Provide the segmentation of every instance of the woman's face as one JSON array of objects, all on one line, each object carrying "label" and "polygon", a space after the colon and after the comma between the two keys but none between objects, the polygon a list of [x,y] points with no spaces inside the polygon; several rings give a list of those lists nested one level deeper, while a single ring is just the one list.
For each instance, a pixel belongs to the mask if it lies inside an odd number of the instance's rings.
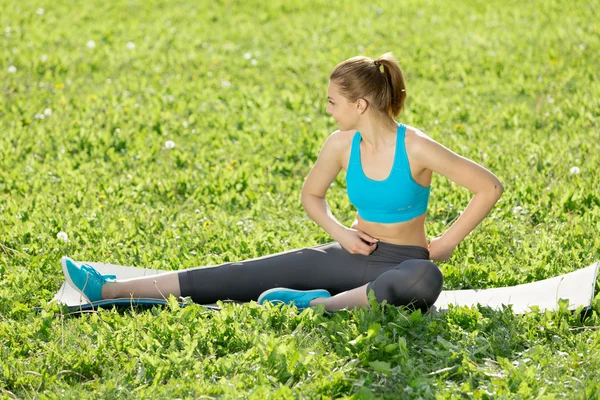
[{"label": "woman's face", "polygon": [[325,111],[329,114],[336,120],[340,131],[351,130],[355,128],[359,113],[358,115],[356,108],[356,103],[349,103],[347,99],[338,91],[338,87],[334,82],[330,82],[328,88],[328,105]]}]

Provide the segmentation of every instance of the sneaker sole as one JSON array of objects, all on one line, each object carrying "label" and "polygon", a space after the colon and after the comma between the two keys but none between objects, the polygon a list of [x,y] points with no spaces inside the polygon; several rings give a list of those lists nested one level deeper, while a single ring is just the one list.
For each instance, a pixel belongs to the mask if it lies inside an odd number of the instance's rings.
[{"label": "sneaker sole", "polygon": [[65,256],[64,255],[61,259],[61,264],[63,273],[66,279],[70,286],[82,295],[88,303],[92,303],[88,297],[81,291],[80,291],[71,279],[68,270],[66,263],[66,260],[69,258]]},{"label": "sneaker sole", "polygon": [[327,296],[322,296],[325,297],[331,297],[331,294],[329,292],[322,289],[310,290],[297,290],[288,288],[280,287],[276,287],[278,288],[273,288],[266,291],[262,293],[259,297],[257,301],[258,304],[261,304],[261,302],[264,298],[265,297],[271,293],[282,290],[285,290],[290,292],[301,293],[306,293],[317,292],[329,295]]}]

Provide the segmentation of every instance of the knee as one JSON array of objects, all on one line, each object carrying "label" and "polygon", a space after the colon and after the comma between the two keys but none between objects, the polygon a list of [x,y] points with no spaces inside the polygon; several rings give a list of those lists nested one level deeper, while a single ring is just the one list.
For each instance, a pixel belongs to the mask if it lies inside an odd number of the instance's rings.
[{"label": "knee", "polygon": [[421,283],[428,288],[427,293],[434,296],[434,302],[437,298],[442,290],[444,278],[442,273],[438,266],[432,262],[427,260],[421,260],[425,261],[419,264],[418,268],[424,271],[421,279]]},{"label": "knee", "polygon": [[374,289],[377,300],[381,302],[385,299],[390,304],[397,306],[405,306],[413,308],[418,308],[425,311],[434,304],[442,290],[443,282],[443,276],[439,268],[432,262],[428,260],[407,260],[399,265],[396,269],[388,271],[378,277],[370,286]]}]

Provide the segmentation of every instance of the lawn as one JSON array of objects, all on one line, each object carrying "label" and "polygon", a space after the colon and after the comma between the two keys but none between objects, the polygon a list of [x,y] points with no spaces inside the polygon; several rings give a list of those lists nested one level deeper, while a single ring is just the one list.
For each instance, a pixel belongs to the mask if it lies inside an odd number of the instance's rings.
[{"label": "lawn", "polygon": [[[0,397],[8,398],[353,398],[439,398],[600,398],[600,287],[586,318],[565,309],[516,315],[509,309],[455,307],[445,313],[421,314],[373,302],[370,310],[341,311],[330,315],[320,308],[299,312],[293,307],[224,304],[219,313],[194,304],[181,308],[174,300],[165,308],[102,311],[71,315],[50,300],[63,281],[60,257],[171,270],[235,261],[329,242],[333,239],[306,215],[299,198],[302,184],[336,122],[325,113],[329,71],[340,61],[358,55],[376,57],[391,50],[399,60],[406,76],[408,101],[398,120],[419,129],[452,150],[492,170],[506,189],[486,219],[460,244],[450,260],[439,264],[445,276],[444,289],[490,288],[531,282],[580,269],[600,259],[600,30],[598,1],[349,1],[123,1],[91,2],[4,0],[0,14]],[[429,238],[442,234],[468,205],[473,193],[434,173],[426,227]],[[356,213],[347,198],[343,171],[328,190],[327,200],[336,219],[350,227]]]}]

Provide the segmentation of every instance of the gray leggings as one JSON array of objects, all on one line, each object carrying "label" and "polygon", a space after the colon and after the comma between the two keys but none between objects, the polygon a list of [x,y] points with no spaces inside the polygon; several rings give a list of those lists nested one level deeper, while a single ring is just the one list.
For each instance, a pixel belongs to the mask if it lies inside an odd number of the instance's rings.
[{"label": "gray leggings", "polygon": [[442,289],[443,277],[438,267],[429,260],[428,249],[418,246],[398,245],[379,241],[374,251],[368,256],[350,253],[337,242],[333,242],[312,247],[291,250],[252,259],[213,266],[199,267],[180,271],[178,275],[182,297],[190,296],[195,303],[204,304],[213,303],[219,300],[256,301],[263,291],[277,287],[283,287],[301,290],[326,289],[333,295],[367,284],[366,294],[372,289],[378,302],[385,300],[392,305],[418,308],[424,311],[435,303]]}]

